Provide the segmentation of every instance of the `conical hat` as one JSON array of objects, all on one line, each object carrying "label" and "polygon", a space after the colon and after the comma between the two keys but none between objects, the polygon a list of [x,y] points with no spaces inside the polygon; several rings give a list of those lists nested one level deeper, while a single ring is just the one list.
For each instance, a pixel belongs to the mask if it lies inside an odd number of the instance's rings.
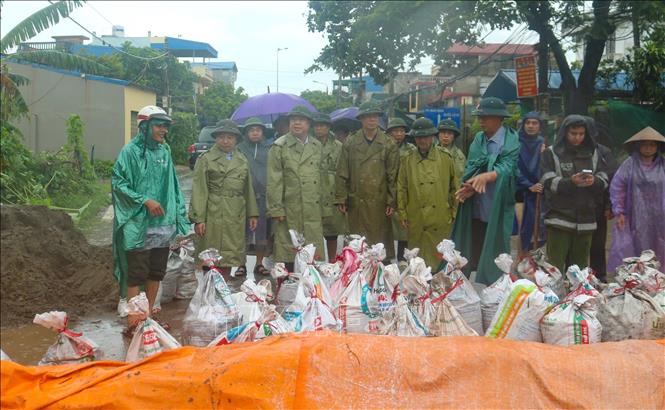
[{"label": "conical hat", "polygon": [[623,143],[627,144],[640,141],[653,141],[658,142],[665,143],[665,137],[652,127],[648,126],[643,129]]}]

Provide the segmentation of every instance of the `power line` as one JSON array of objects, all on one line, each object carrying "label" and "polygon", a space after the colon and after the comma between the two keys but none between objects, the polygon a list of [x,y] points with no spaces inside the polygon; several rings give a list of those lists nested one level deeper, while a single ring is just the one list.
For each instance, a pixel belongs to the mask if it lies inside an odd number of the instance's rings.
[{"label": "power line", "polygon": [[88,2],[87,5],[97,14],[113,26],[115,24],[112,22],[99,12],[96,8],[92,6],[92,2]]},{"label": "power line", "polygon": [[[150,61],[159,59],[163,58],[169,54],[169,52],[166,52],[160,55],[152,57],[146,57],[138,56],[134,55],[112,45],[96,35],[96,34],[85,27],[78,22],[69,15],[66,17],[69,19],[89,34],[100,41],[105,45],[117,51],[126,55],[137,59]],[[51,0],[49,0],[50,5],[55,3]]]}]

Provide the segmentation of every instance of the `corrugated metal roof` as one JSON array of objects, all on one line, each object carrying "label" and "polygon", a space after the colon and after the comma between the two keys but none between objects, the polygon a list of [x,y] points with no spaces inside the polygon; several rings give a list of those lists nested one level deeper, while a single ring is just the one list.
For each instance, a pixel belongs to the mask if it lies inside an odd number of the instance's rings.
[{"label": "corrugated metal roof", "polygon": [[203,63],[199,62],[192,62],[190,63],[192,67],[202,66],[206,66],[212,69],[231,70],[238,71],[235,61],[227,61],[225,62],[207,62]]},{"label": "corrugated metal roof", "polygon": [[471,46],[459,43],[455,43],[445,51],[449,54],[460,55],[487,55],[495,53],[497,55],[530,55],[536,53],[535,45],[525,44],[513,44],[493,43],[488,43],[481,45],[477,45]]}]

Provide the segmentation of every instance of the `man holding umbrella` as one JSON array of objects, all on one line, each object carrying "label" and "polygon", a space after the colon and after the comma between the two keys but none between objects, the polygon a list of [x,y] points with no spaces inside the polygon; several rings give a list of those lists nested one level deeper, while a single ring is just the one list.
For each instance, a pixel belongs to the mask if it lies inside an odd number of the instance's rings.
[{"label": "man holding umbrella", "polygon": [[304,235],[306,243],[313,243],[320,252],[323,248],[322,209],[321,157],[322,145],[316,138],[310,138],[309,132],[313,119],[312,114],[305,106],[296,106],[288,113],[289,125],[289,132],[276,140],[269,151],[267,177],[267,214],[272,220],[272,231],[274,235],[274,245],[273,258],[275,262],[283,262],[287,264],[287,269],[292,270],[295,253],[289,232],[291,228]]},{"label": "man holding umbrella", "polygon": [[340,212],[349,214],[349,232],[365,236],[368,243],[381,243],[385,245],[387,259],[394,257],[394,245],[392,233],[391,218],[396,207],[396,180],[399,163],[398,147],[379,128],[379,118],[384,112],[371,102],[365,102],[359,108],[358,118],[362,124],[362,128],[353,134],[345,141],[337,168],[335,201]]}]

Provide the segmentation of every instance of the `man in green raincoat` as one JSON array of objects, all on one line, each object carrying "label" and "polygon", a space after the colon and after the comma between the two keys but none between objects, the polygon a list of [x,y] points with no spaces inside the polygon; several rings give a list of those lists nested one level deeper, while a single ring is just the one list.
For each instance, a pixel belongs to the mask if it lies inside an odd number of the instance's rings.
[{"label": "man in green raincoat", "polygon": [[436,245],[442,240],[449,237],[457,207],[455,196],[459,183],[455,173],[453,160],[449,151],[433,145],[437,130],[431,120],[423,117],[416,120],[412,127],[411,134],[415,139],[417,149],[401,157],[397,183],[397,193],[398,213],[402,226],[408,230],[408,245],[410,249],[420,248],[419,255],[425,260],[426,264],[434,269],[439,265],[440,259],[437,255]]},{"label": "man in green raincoat", "polygon": [[474,113],[479,119],[481,130],[475,137],[469,149],[469,156],[462,180],[462,187],[456,192],[456,198],[460,203],[454,225],[452,238],[461,254],[470,256],[469,269],[477,271],[476,282],[490,285],[502,274],[494,262],[495,257],[502,253],[510,253],[510,237],[512,232],[514,216],[514,195],[516,186],[517,164],[520,147],[519,138],[515,131],[503,125],[503,119],[509,115],[502,100],[494,97],[489,97],[482,100]]},{"label": "man in green raincoat", "polygon": [[289,132],[276,140],[268,153],[267,212],[272,221],[274,240],[273,261],[287,263],[287,269],[291,270],[295,255],[289,231],[293,229],[302,234],[307,244],[314,243],[319,255],[323,254],[322,204],[321,161],[322,144],[316,138],[310,137],[309,131],[313,118],[311,113],[305,106],[296,106],[288,113],[289,125]]},{"label": "man in green raincoat", "polygon": [[246,248],[245,221],[248,221],[251,232],[256,229],[259,212],[250,172],[249,162],[243,153],[236,149],[236,142],[242,135],[232,120],[223,120],[211,134],[215,140],[215,145],[199,157],[195,166],[189,215],[190,219],[195,225],[195,231],[199,238],[197,245],[197,253],[209,248],[217,249],[222,257],[220,265],[223,273],[229,274],[232,267],[237,266],[236,275],[242,276],[246,274]]},{"label": "man in green raincoat", "polygon": [[336,174],[336,195],[335,202],[342,213],[348,213],[349,228],[350,232],[364,236],[369,244],[384,243],[387,261],[394,257],[394,244],[390,219],[396,208],[396,180],[399,163],[398,147],[379,128],[379,118],[384,112],[372,102],[365,102],[359,107],[358,120],[362,123],[362,128],[347,138],[343,146]]},{"label": "man in green raincoat", "polygon": [[[147,106],[139,111],[137,118],[139,133],[121,151],[113,167],[112,180],[112,199],[114,211],[113,236],[114,274],[120,285],[120,296],[128,300],[139,294],[140,288],[144,287],[149,303],[149,311],[152,312],[160,282],[164,276],[167,264],[170,242],[177,234],[186,235],[190,229],[184,200],[179,184],[169,147],[164,141],[172,120],[161,107]],[[134,315],[128,315],[128,326],[132,329],[141,318]]]},{"label": "man in green raincoat", "polygon": [[460,130],[452,119],[445,119],[440,122],[438,126],[438,139],[440,144],[439,146],[448,150],[452,156],[455,164],[455,168],[458,178],[461,178],[464,173],[466,162],[466,158],[462,150],[455,145],[455,141],[460,134]]},{"label": "man in green raincoat", "polygon": [[[390,118],[386,130],[388,135],[398,147],[400,158],[416,150],[416,147],[412,144],[406,141],[406,137],[409,130],[404,120],[400,118]],[[404,258],[404,251],[406,247],[408,238],[407,235],[407,231],[401,224],[397,212],[395,212],[391,218],[393,239],[397,240],[397,260],[401,262]]]},{"label": "man in green raincoat", "polygon": [[321,182],[323,191],[322,206],[323,217],[322,221],[323,227],[323,234],[326,241],[329,262],[334,262],[336,257],[338,236],[346,234],[346,216],[338,212],[334,204],[335,186],[335,175],[343,143],[339,141],[331,134],[330,130],[332,123],[329,115],[321,113],[314,114],[314,135],[322,143],[321,176]]}]

